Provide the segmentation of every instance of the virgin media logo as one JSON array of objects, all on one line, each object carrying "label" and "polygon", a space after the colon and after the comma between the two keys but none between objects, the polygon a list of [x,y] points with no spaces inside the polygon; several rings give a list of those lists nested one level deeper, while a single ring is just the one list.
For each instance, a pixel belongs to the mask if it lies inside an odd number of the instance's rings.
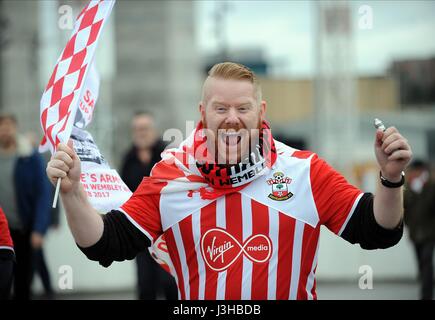
[{"label": "virgin media logo", "polygon": [[272,244],[270,240],[266,235],[260,234],[254,235],[245,240],[242,244],[228,232],[226,230],[218,228],[214,228],[205,232],[201,239],[201,252],[206,263],[210,269],[219,272],[228,269],[242,254],[255,263],[263,263],[268,261],[272,253]]}]

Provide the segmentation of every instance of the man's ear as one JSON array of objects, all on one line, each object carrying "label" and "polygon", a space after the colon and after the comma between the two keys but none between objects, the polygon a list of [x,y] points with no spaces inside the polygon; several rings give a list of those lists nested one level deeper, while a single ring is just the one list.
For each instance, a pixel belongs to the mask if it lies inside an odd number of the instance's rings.
[{"label": "man's ear", "polygon": [[260,118],[262,121],[265,120],[266,116],[266,110],[267,106],[266,101],[262,100],[264,101],[261,101],[260,108]]},{"label": "man's ear", "polygon": [[204,124],[205,118],[205,107],[202,101],[199,104],[199,111],[201,116],[201,120]]}]

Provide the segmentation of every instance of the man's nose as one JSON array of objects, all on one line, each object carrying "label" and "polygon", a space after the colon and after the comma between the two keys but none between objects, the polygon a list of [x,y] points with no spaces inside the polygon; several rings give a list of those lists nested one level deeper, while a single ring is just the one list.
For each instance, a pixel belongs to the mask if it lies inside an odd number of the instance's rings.
[{"label": "man's nose", "polygon": [[238,125],[240,124],[240,120],[237,112],[238,111],[233,108],[230,108],[226,119],[225,120],[225,124],[228,125]]}]

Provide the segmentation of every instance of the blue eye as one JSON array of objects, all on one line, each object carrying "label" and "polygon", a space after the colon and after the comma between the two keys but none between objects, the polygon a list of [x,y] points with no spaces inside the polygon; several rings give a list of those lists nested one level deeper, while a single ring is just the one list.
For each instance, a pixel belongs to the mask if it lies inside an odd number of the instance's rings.
[{"label": "blue eye", "polygon": [[225,112],[226,110],[226,108],[224,107],[218,107],[216,108],[217,112]]},{"label": "blue eye", "polygon": [[240,107],[238,108],[239,112],[246,112],[250,109],[248,107],[242,106],[244,107]]}]

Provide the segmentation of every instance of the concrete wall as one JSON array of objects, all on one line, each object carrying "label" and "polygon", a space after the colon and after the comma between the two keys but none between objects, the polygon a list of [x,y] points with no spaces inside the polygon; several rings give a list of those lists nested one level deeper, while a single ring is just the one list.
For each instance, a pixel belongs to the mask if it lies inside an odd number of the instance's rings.
[{"label": "concrete wall", "polygon": [[336,236],[326,228],[322,227],[320,244],[318,258],[318,265],[317,272],[318,280],[338,280],[355,281],[356,286],[362,274],[361,267],[368,266],[372,269],[374,280],[413,280],[416,275],[416,264],[413,249],[406,232],[399,244],[391,248],[383,250],[362,250],[359,245],[353,245]]},{"label": "concrete wall", "polygon": [[39,122],[34,120],[39,118],[39,103],[42,92],[42,88],[39,84],[38,72],[37,39],[37,32],[38,14],[38,2],[26,0],[20,1],[8,1],[3,2],[4,12],[1,13],[8,21],[7,35],[9,42],[6,48],[2,48],[2,63],[0,73],[2,77],[2,104],[5,111],[14,113],[16,115],[22,131],[34,131],[41,132]]}]

